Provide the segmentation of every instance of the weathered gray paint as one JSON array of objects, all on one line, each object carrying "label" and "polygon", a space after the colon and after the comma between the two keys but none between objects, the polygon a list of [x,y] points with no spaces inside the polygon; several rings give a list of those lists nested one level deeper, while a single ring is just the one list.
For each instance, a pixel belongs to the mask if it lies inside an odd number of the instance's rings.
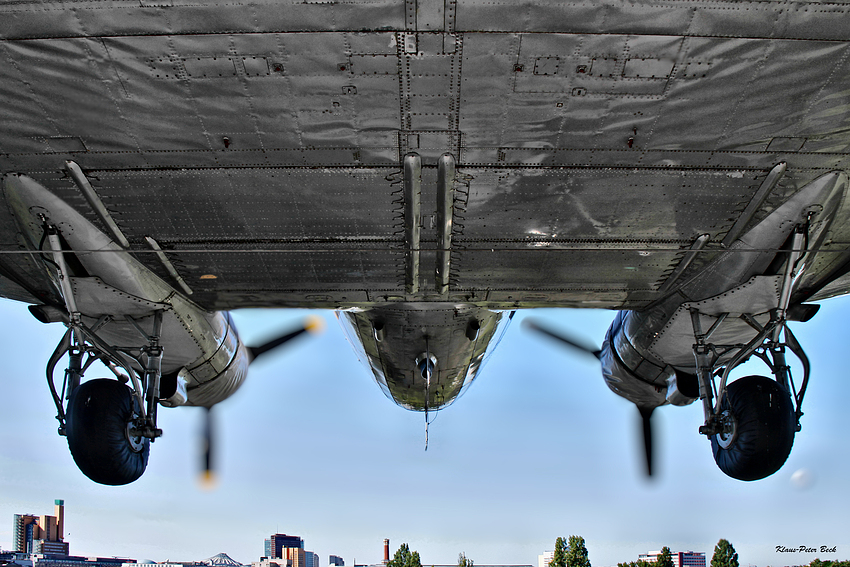
[{"label": "weathered gray paint", "polygon": [[[660,297],[658,291],[700,234],[711,238],[687,269],[690,274],[708,263],[773,166],[786,161],[788,171],[753,217],[752,226],[807,183],[826,172],[850,169],[850,88],[850,4],[843,2],[678,1],[528,2],[459,1],[231,2],[86,0],[0,4],[0,173],[26,173],[95,222],[100,222],[62,170],[65,159],[78,163],[142,262],[165,279],[169,276],[144,241],[147,235],[159,243],[202,307],[219,309],[246,306],[351,306],[402,300],[469,302],[493,308],[556,306],[639,308]],[[416,294],[406,293],[401,158],[412,151],[423,159],[420,270]],[[449,292],[443,297],[435,286],[437,159],[446,152],[457,158]],[[2,277],[2,295],[43,300],[53,292],[25,256],[2,255],[0,274],[19,274],[16,283]],[[824,244],[830,250],[844,249],[849,235],[845,206]],[[845,261],[845,255],[820,254],[810,284]],[[0,228],[1,250],[19,250],[11,222]],[[828,293],[845,293],[849,285],[840,279]]]}]

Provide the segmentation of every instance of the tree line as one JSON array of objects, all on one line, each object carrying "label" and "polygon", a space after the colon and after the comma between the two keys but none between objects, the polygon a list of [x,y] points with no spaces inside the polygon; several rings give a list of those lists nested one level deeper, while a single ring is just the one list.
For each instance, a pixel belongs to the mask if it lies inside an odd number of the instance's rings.
[{"label": "tree line", "polygon": [[[715,547],[713,555],[710,563],[710,567],[739,567],[738,555],[733,546],[727,539],[720,539]],[[633,562],[618,563],[618,567],[674,567],[674,562],[672,558],[672,553],[668,546],[664,546],[661,550],[654,562],[650,561],[640,560]]]},{"label": "tree line", "polygon": [[[403,543],[396,552],[391,560],[388,560],[387,567],[422,567],[419,553],[416,551],[410,551],[408,543]],[[466,556],[465,552],[461,552],[458,557],[458,567],[474,567],[473,561]]]},{"label": "tree line", "polygon": [[[547,567],[591,567],[584,537],[572,535],[567,538],[560,537],[556,539],[553,557]],[[715,547],[709,567],[740,567],[737,553],[733,545],[726,539],[720,539]],[[418,551],[410,551],[408,543],[403,543],[396,552],[393,558],[388,562],[387,567],[422,567]],[[629,562],[618,563],[616,567],[675,567],[670,547],[664,546],[654,561],[641,560]],[[850,561],[823,561],[816,559],[810,563],[808,567],[850,567]],[[466,556],[465,552],[461,552],[458,557],[458,567],[474,567],[473,561]]]}]

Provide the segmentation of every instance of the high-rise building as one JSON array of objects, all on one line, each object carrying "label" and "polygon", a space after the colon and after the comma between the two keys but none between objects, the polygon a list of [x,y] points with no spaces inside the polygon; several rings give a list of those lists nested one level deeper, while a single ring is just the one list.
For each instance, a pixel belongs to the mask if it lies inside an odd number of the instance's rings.
[{"label": "high-rise building", "polygon": [[331,566],[340,567],[344,567],[345,564],[343,558],[339,556],[334,555],[330,555],[329,558],[329,565]]},{"label": "high-rise building", "polygon": [[[304,545],[303,539],[297,536],[292,536],[285,534],[274,534],[267,540],[269,544],[266,556],[272,559],[284,558],[289,559],[294,552],[289,552],[289,557],[284,550],[291,549],[300,549],[303,553]],[[302,552],[302,561],[298,567],[304,567]]]},{"label": "high-rise building", "polygon": [[287,560],[287,567],[306,567],[306,551],[302,548],[291,547],[293,548],[283,548],[283,558]]},{"label": "high-rise building", "polygon": [[[310,561],[313,561],[312,552],[305,552],[303,539],[297,536],[292,536],[285,534],[275,534],[265,541],[265,556],[270,560],[284,560],[286,561],[274,562],[283,567],[308,567],[307,562],[307,554],[310,553]],[[316,567],[318,567],[318,561],[316,561]]]},{"label": "high-rise building", "polygon": [[38,516],[23,514],[15,514],[13,520],[13,543],[14,551],[22,553],[48,553],[69,555],[69,544],[63,539],[64,523],[64,500],[55,500],[55,516],[44,515]]},{"label": "high-rise building", "polygon": [[28,553],[28,547],[31,548],[34,532],[38,527],[34,524],[37,520],[36,516],[15,514],[13,518],[13,539],[12,543],[13,551],[24,553]]},{"label": "high-rise building", "polygon": [[315,553],[309,551],[305,551],[305,567],[320,567],[319,562],[319,556]]}]

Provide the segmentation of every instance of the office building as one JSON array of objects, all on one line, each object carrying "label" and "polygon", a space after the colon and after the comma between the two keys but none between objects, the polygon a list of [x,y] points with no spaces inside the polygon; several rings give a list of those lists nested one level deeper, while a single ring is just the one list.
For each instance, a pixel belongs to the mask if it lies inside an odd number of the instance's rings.
[{"label": "office building", "polygon": [[330,555],[329,558],[329,565],[331,566],[340,567],[344,567],[345,564],[343,558],[339,556],[334,555]]},{"label": "office building", "polygon": [[[318,567],[318,560],[312,552],[305,552],[303,539],[297,536],[293,536],[285,534],[274,534],[264,541],[264,555],[261,562],[265,561],[269,566],[274,565],[278,565],[278,567],[308,567],[308,553],[312,567]],[[262,567],[267,567],[264,563]]]},{"label": "office building", "polygon": [[547,567],[554,557],[554,551],[545,551],[544,554],[538,556],[538,567]]},{"label": "office building", "polygon": [[706,556],[704,552],[696,552],[689,551],[685,552],[673,553],[674,567],[706,567]]},{"label": "office building", "polygon": [[[687,551],[685,552],[671,552],[674,567],[706,567],[706,557],[704,552],[699,552]],[[638,559],[651,563],[655,563],[661,551],[651,551],[645,554],[640,554]]]},{"label": "office building", "polygon": [[268,544],[265,556],[271,559],[291,559],[293,555],[300,555],[296,552],[286,550],[295,550],[300,549],[302,561],[297,567],[304,567],[303,553],[304,545],[303,539],[297,536],[292,536],[285,534],[274,534],[267,540]]},{"label": "office building", "polygon": [[55,500],[54,516],[44,515],[37,516],[26,514],[15,514],[13,518],[13,551],[20,553],[53,554],[69,555],[69,543],[64,541],[64,500]]}]

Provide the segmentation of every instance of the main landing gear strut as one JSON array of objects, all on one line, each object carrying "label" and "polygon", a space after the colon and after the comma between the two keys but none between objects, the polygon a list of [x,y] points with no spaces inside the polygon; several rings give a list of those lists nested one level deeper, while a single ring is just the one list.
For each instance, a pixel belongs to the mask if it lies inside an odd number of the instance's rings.
[{"label": "main landing gear strut", "polygon": [[[91,327],[84,324],[76,303],[60,237],[55,227],[45,223],[45,239],[50,243],[52,262],[57,270],[60,287],[68,315],[68,329],[47,364],[47,379],[57,411],[60,435],[66,435],[72,456],[83,473],[95,482],[111,485],[129,484],[139,478],[146,469],[151,442],[163,433],[156,425],[163,349],[160,344],[163,310],[153,312],[153,327],[148,334],[129,314],[122,317],[136,329],[145,343],[144,347],[114,347],[98,336],[98,331],[113,318],[105,314]],[[100,360],[119,379],[97,379],[82,382],[85,373],[94,362]],[[55,378],[55,367],[67,353],[68,365],[59,390]]]},{"label": "main landing gear strut", "polygon": [[[143,473],[147,464],[150,442],[163,434],[156,424],[162,348],[158,344],[158,332],[148,337],[148,345],[138,349],[113,348],[102,341],[95,332],[107,321],[105,315],[91,329],[82,324],[71,325],[47,364],[47,379],[57,410],[57,418],[60,423],[59,433],[67,436],[70,452],[84,475],[101,484],[120,485],[136,481]],[[96,379],[80,383],[85,371],[98,359],[119,379]],[[67,353],[68,365],[59,391],[54,379],[56,364]],[[155,327],[161,323],[162,311],[155,315]]]},{"label": "main landing gear strut", "polygon": [[[785,462],[793,444],[795,433],[800,430],[801,407],[809,379],[810,366],[808,359],[787,324],[786,317],[795,268],[803,252],[805,227],[797,228],[791,240],[791,251],[780,286],[778,306],[769,312],[769,320],[761,325],[752,315],[744,314],[740,317],[756,332],[756,336],[746,344],[723,345],[710,342],[711,337],[729,315],[725,313],[710,315],[716,320],[707,331],[703,331],[700,311],[694,307],[690,308],[695,343],[693,347],[705,420],[699,431],[710,438],[715,461],[724,473],[736,479],[748,481],[764,478],[776,472]],[[761,376],[747,376],[727,384],[730,371],[747,360],[755,355],[771,369],[774,379]],[[795,354],[802,364],[803,378],[798,391],[785,358],[786,348]]]}]

